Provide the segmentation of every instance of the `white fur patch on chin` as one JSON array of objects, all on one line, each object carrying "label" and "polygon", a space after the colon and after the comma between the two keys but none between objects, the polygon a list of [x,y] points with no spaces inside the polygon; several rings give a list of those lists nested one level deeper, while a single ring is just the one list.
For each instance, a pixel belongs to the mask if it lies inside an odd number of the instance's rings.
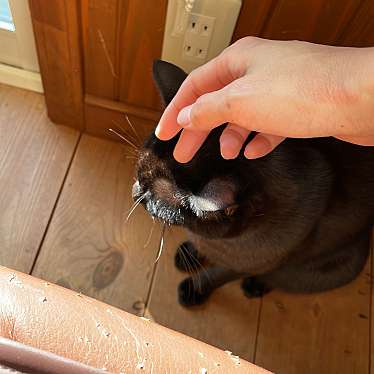
[{"label": "white fur patch on chin", "polygon": [[212,199],[207,198],[198,196],[190,196],[189,201],[191,206],[196,212],[201,211],[210,212],[222,210],[223,208],[218,202]]},{"label": "white fur patch on chin", "polygon": [[222,210],[235,203],[235,187],[233,183],[229,180],[225,178],[216,178],[209,181],[202,189],[199,193],[189,198],[189,202],[192,209],[197,216],[201,215],[205,212],[214,212]]}]

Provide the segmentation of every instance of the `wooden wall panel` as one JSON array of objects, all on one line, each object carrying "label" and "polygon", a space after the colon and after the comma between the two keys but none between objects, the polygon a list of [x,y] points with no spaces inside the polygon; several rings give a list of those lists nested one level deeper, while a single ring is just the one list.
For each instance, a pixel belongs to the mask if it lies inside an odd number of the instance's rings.
[{"label": "wooden wall panel", "polygon": [[249,36],[259,36],[269,13],[272,7],[273,0],[242,0],[242,6],[236,26],[234,32],[232,40],[233,42],[244,37]]},{"label": "wooden wall panel", "polygon": [[374,47],[374,1],[370,0],[365,0],[353,18],[352,21],[344,31],[339,41],[340,45],[348,46],[363,47]]},{"label": "wooden wall panel", "polygon": [[79,129],[83,129],[83,96],[80,37],[80,18],[76,0],[49,0],[47,6],[45,0],[29,0],[34,31],[36,36],[36,43],[40,67],[49,117],[53,122],[68,125]]},{"label": "wooden wall panel", "polygon": [[86,93],[103,97],[115,100],[118,98],[118,81],[119,77],[117,51],[118,11],[120,0],[82,0],[82,26],[84,38],[85,76],[85,89]]},{"label": "wooden wall panel", "polygon": [[276,4],[272,13],[267,21],[261,36],[266,38],[291,40],[293,39],[309,41],[326,44],[333,44],[338,38],[358,8],[361,2],[360,0],[340,1],[342,0],[332,0],[327,2],[324,0],[279,0]]},{"label": "wooden wall panel", "polygon": [[160,107],[160,100],[153,83],[152,78],[152,63],[154,59],[160,58],[161,54],[167,6],[167,0],[161,0],[156,2],[150,1],[133,1],[129,0],[122,6],[120,18],[126,20],[125,24],[121,29],[121,35],[119,43],[121,65],[120,72],[120,101],[139,106],[157,109]]},{"label": "wooden wall panel", "polygon": [[159,118],[159,113],[154,111],[137,107],[133,107],[123,103],[107,100],[92,96],[87,96],[85,107],[86,129],[88,133],[102,137],[108,137],[114,140],[119,140],[118,138],[109,132],[109,128],[119,129],[132,135],[133,131],[127,122],[125,117],[125,113],[129,116],[131,123],[138,133],[138,137],[142,140],[153,131]]},{"label": "wooden wall panel", "polygon": [[160,100],[152,80],[152,62],[161,56],[167,1],[157,2],[157,6],[152,2],[145,2],[126,0],[82,0],[82,21],[85,61],[85,90],[87,94],[145,108],[160,109]]},{"label": "wooden wall panel", "polygon": [[[32,14],[49,116],[55,122],[72,126],[84,130],[84,114],[83,95],[87,95],[122,103],[132,108],[159,111],[160,101],[152,80],[151,68],[153,60],[161,56],[164,29],[167,6],[167,0],[161,0],[157,2],[129,0],[51,0],[47,2],[40,0],[29,0]],[[374,2],[370,0],[326,0],[244,0],[233,38],[234,41],[249,34],[274,39],[295,39],[311,41],[315,43],[360,46],[374,46]],[[84,59],[84,81],[82,77],[82,63]],[[102,133],[100,125],[96,132]]]}]

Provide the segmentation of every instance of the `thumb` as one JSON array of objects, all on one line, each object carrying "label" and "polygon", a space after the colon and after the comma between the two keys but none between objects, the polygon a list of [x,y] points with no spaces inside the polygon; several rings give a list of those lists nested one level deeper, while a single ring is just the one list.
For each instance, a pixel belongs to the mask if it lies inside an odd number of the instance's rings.
[{"label": "thumb", "polygon": [[[226,122],[238,123],[238,114],[243,111],[239,109],[243,104],[248,105],[248,103],[244,103],[244,95],[240,95],[240,91],[238,88],[241,79],[238,79],[219,90],[208,93],[201,96],[192,104],[182,109],[177,116],[177,122],[182,127],[191,130],[200,130],[208,131]],[[244,122],[242,117],[240,122]]]}]

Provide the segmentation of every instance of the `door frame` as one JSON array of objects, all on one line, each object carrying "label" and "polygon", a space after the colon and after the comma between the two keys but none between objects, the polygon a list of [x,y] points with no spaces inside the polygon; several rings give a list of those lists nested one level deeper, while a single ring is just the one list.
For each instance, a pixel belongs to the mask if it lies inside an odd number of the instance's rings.
[{"label": "door frame", "polygon": [[81,43],[80,6],[81,1],[77,0],[29,0],[29,4],[41,74],[48,114],[51,120],[56,123],[66,125],[84,131],[83,81],[82,64],[83,57]]}]

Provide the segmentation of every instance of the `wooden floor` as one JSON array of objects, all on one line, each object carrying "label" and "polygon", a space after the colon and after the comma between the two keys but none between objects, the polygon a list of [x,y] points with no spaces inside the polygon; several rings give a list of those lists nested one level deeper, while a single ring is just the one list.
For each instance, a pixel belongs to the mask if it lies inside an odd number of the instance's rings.
[{"label": "wooden floor", "polygon": [[274,291],[261,300],[249,300],[243,296],[237,283],[230,284],[215,293],[205,306],[191,310],[183,309],[176,301],[176,286],[184,276],[173,267],[174,250],[183,237],[183,231],[171,230],[166,233],[164,252],[159,262],[154,266],[161,230],[140,207],[126,222],[126,217],[131,205],[130,192],[133,181],[133,159],[129,151],[121,145],[78,133],[72,130],[51,124],[47,118],[42,95],[0,85],[0,264],[34,275],[84,293],[135,314],[148,316],[161,324],[227,350],[280,374],[336,373],[359,374],[374,373],[374,356],[371,347],[372,294],[371,267],[369,262],[358,280],[347,287],[320,295],[297,296]]}]

